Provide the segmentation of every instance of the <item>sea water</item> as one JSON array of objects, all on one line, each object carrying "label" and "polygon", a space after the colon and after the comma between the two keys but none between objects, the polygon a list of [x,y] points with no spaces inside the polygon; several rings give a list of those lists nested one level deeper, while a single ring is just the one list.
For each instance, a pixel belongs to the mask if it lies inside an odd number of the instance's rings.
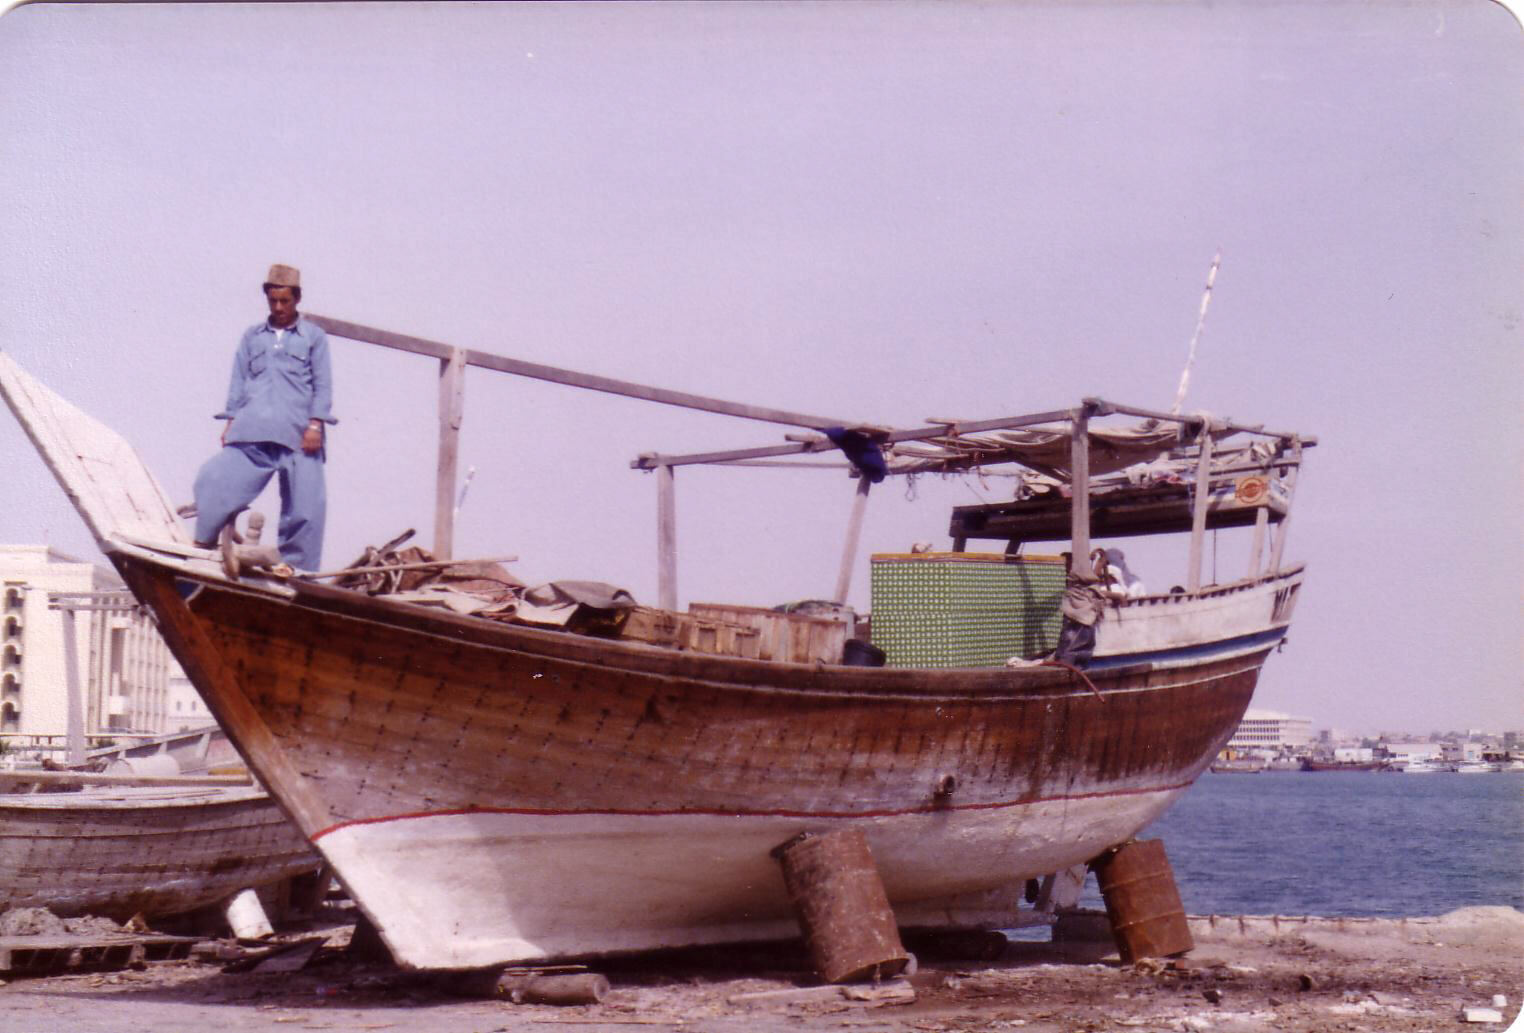
[{"label": "sea water", "polygon": [[[1458,907],[1501,904],[1524,910],[1524,772],[1472,773],[1295,772],[1204,775],[1139,838],[1162,838],[1187,913],[1401,917],[1442,914]],[[1099,905],[1093,878],[1089,881],[1086,904]]]}]

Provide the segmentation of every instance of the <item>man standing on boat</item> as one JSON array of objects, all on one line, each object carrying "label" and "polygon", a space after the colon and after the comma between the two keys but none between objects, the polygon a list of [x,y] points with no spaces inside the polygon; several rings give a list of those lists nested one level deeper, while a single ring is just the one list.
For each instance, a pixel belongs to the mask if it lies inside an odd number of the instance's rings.
[{"label": "man standing on boat", "polygon": [[319,570],[326,509],[324,474],[326,425],[338,422],[332,417],[332,382],[327,336],[321,328],[301,317],[296,309],[301,299],[300,272],[292,266],[273,264],[263,285],[270,317],[245,331],[234,359],[226,406],[215,418],[225,420],[221,450],[201,467],[194,485],[197,515],[195,536],[198,546],[213,548],[223,527],[258,496],[273,475],[278,475],[281,500],[278,543],[282,558],[296,569]]}]

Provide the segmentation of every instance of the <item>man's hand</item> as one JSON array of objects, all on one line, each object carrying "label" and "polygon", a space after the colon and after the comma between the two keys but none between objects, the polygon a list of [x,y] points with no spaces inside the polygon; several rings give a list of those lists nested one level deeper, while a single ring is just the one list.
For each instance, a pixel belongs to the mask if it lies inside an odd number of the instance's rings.
[{"label": "man's hand", "polygon": [[309,455],[315,455],[320,451],[323,445],[323,432],[319,423],[312,422],[305,428],[302,439],[302,451]]}]

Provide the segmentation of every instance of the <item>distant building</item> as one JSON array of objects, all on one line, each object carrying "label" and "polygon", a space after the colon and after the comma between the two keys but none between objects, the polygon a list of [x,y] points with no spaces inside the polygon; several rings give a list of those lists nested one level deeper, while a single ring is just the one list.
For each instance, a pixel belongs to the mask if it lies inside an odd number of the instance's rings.
[{"label": "distant building", "polygon": [[1294,751],[1305,747],[1313,741],[1312,719],[1266,710],[1249,709],[1245,714],[1227,747],[1233,750]]},{"label": "distant building", "polygon": [[179,726],[171,722],[169,677],[175,664],[150,619],[139,610],[112,610],[102,606],[136,604],[113,572],[42,546],[0,546],[0,710],[0,730],[10,742],[54,738],[60,746],[68,731],[68,657],[66,631],[69,619],[64,611],[50,607],[50,598],[58,594],[74,596],[81,605],[72,618],[77,676],[83,691],[83,727],[86,735],[98,739],[116,733],[162,734]]},{"label": "distant building", "polygon": [[1450,764],[1463,763],[1476,763],[1482,761],[1484,750],[1483,743],[1468,742],[1446,743],[1442,745],[1440,759],[1444,763]]},{"label": "distant building", "polygon": [[1440,758],[1442,748],[1440,744],[1432,742],[1398,741],[1388,741],[1383,744],[1384,757],[1393,762],[1404,765],[1416,761],[1434,761]]},{"label": "distant building", "polygon": [[162,730],[167,733],[186,731],[215,723],[215,720],[189,679],[178,665],[172,662],[168,681],[169,707],[166,714],[168,725]]}]

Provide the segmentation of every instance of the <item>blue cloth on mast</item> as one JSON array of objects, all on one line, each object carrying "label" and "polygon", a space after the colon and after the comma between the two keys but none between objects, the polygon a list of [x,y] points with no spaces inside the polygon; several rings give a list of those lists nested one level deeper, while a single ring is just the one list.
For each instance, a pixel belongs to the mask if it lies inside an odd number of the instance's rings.
[{"label": "blue cloth on mast", "polygon": [[830,427],[823,430],[828,439],[838,446],[857,470],[872,483],[882,482],[887,474],[887,464],[878,444],[862,432],[839,427]]}]

